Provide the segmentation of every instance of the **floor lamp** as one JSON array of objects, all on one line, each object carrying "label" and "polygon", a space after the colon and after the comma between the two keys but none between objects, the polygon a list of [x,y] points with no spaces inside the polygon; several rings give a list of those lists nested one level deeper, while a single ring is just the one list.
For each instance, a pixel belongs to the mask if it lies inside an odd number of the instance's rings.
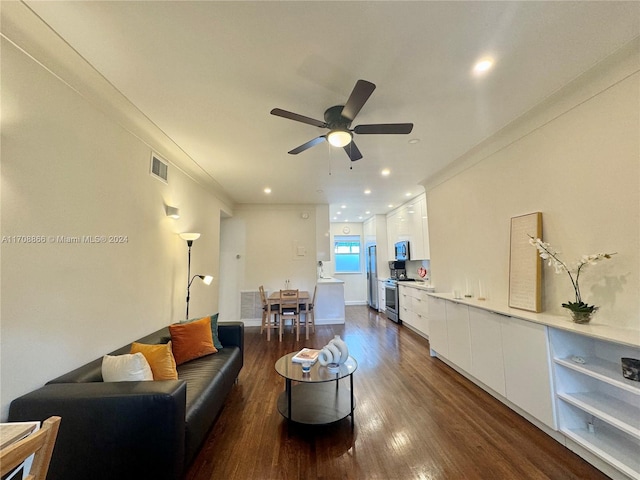
[{"label": "floor lamp", "polygon": [[209,275],[203,275],[197,274],[192,277],[190,272],[191,254],[191,248],[193,244],[193,241],[197,240],[200,236],[200,233],[181,233],[180,236],[183,240],[186,240],[188,247],[188,267],[186,304],[186,314],[185,319],[189,319],[189,312],[190,290],[191,285],[195,278],[200,278],[206,285],[210,285],[213,279],[213,277]]}]

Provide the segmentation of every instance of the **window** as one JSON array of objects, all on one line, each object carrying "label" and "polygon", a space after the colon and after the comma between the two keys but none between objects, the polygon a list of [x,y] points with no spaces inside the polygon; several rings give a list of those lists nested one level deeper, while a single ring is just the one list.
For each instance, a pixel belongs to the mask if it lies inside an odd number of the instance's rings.
[{"label": "window", "polygon": [[361,251],[360,236],[352,236],[336,235],[334,238],[335,271],[335,273],[361,273],[360,262],[360,253]]}]

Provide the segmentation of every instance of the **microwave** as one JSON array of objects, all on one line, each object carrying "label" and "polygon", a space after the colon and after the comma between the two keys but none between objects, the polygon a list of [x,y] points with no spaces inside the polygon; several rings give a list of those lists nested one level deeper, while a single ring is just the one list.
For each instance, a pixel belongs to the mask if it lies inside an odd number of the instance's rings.
[{"label": "microwave", "polygon": [[395,261],[405,261],[410,260],[410,256],[409,241],[403,241],[395,243]]}]

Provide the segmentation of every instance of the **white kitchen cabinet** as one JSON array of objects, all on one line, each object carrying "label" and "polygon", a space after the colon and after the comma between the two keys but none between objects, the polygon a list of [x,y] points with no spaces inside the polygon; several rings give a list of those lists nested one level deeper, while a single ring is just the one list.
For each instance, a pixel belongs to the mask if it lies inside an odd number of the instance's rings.
[{"label": "white kitchen cabinet", "polygon": [[412,260],[422,260],[430,258],[430,253],[428,235],[427,210],[426,203],[426,195],[420,195],[407,204],[405,211],[408,227],[408,239],[410,242],[410,254]]},{"label": "white kitchen cabinet", "polygon": [[469,307],[469,316],[471,347],[471,374],[499,394],[506,397],[505,377],[502,338],[502,329],[503,317],[498,314],[477,308]]},{"label": "white kitchen cabinet", "polygon": [[399,292],[400,318],[404,324],[409,326],[418,333],[426,337],[428,336],[427,301],[427,297],[426,292],[413,286],[411,281],[408,285],[398,284]]},{"label": "white kitchen cabinet", "polygon": [[399,309],[399,317],[402,322],[413,326],[413,317],[411,305],[411,295],[410,288],[406,286],[402,285],[398,285]]},{"label": "white kitchen cabinet", "polygon": [[419,289],[413,288],[414,294],[412,298],[412,307],[414,318],[414,325],[417,330],[425,336],[429,336],[428,313],[428,301],[427,303],[428,296],[426,292]]},{"label": "white kitchen cabinet", "polygon": [[[640,478],[640,382],[625,379],[622,374],[621,357],[640,358],[640,348],[617,343],[551,328],[550,337],[553,362],[559,429],[568,439],[597,457],[629,478]],[[568,447],[580,453],[569,441]]]},{"label": "white kitchen cabinet", "polygon": [[395,210],[387,214],[386,218],[387,232],[387,256],[389,261],[395,260],[395,243],[399,241],[398,225],[399,221],[399,210]]},{"label": "white kitchen cabinet", "polygon": [[429,296],[427,302],[429,322],[429,338],[430,348],[432,352],[432,356],[439,354],[446,358],[448,357],[448,337],[446,313],[446,300],[440,298]]},{"label": "white kitchen cabinet", "polygon": [[430,250],[428,240],[428,224],[427,219],[426,194],[422,194],[417,197],[387,214],[387,233],[389,260],[395,259],[394,244],[399,241],[410,241],[410,260],[421,260],[430,258]]},{"label": "white kitchen cabinet", "polygon": [[551,376],[550,371],[547,326],[511,317],[506,316],[505,320],[501,325],[505,378],[506,397],[510,401],[553,429],[556,429],[553,401]]},{"label": "white kitchen cabinet", "polygon": [[365,246],[373,245],[377,245],[376,230],[376,217],[372,215],[372,217],[363,222],[363,232],[364,242]]},{"label": "white kitchen cabinet", "polygon": [[429,235],[428,218],[426,198],[425,195],[420,203],[421,209],[421,222],[423,242],[423,256],[419,259],[430,259],[430,250]]},{"label": "white kitchen cabinet", "polygon": [[447,358],[457,366],[467,372],[471,372],[471,347],[469,317],[469,308],[465,305],[450,301],[446,303],[446,318],[448,337],[448,354]]},{"label": "white kitchen cabinet", "polygon": [[411,224],[408,213],[409,208],[409,204],[405,204],[398,209],[397,222],[397,229],[398,241],[404,241],[411,240]]},{"label": "white kitchen cabinet", "polygon": [[385,289],[385,280],[378,280],[378,311],[380,312],[384,312],[386,308],[385,305],[385,300],[386,296]]}]

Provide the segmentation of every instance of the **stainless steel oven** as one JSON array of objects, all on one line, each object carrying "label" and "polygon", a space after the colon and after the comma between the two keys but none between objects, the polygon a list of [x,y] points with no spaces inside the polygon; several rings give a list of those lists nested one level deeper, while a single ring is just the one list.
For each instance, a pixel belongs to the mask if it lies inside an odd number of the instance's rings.
[{"label": "stainless steel oven", "polygon": [[399,296],[398,289],[397,280],[390,278],[385,281],[385,313],[388,318],[396,323],[400,323],[398,312],[399,308]]}]

